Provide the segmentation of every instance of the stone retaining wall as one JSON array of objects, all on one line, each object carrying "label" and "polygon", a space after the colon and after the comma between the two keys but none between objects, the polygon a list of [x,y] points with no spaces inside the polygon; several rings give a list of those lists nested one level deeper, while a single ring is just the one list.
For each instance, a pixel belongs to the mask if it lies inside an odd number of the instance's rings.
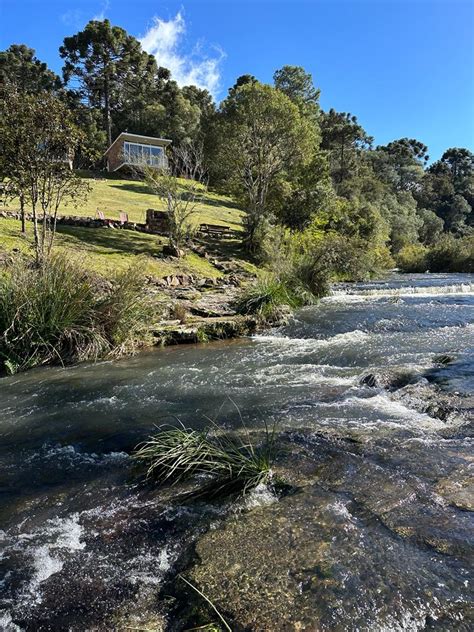
[{"label": "stone retaining wall", "polygon": [[[155,234],[161,234],[145,224],[141,223],[128,222],[122,223],[118,220],[113,220],[107,219],[103,220],[95,218],[76,216],[57,216],[57,225],[63,225],[83,227],[94,228],[100,228],[123,229],[134,230],[140,232]],[[20,220],[21,216],[20,212],[0,210],[0,217]],[[26,213],[24,218],[28,221],[33,221],[33,217],[31,213]],[[41,223],[41,219],[37,220]]]}]

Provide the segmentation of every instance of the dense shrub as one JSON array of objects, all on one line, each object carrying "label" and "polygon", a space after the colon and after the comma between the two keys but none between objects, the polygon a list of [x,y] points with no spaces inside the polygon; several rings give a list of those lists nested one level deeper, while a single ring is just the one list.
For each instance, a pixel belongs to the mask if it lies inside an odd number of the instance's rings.
[{"label": "dense shrub", "polygon": [[425,272],[428,268],[428,264],[427,257],[428,249],[424,246],[420,244],[412,244],[404,247],[396,254],[396,261],[399,269],[404,272]]},{"label": "dense shrub", "polygon": [[267,235],[265,245],[265,259],[268,272],[260,277],[243,295],[238,308],[241,313],[252,313],[267,321],[277,320],[284,304],[293,308],[314,303],[319,298],[328,295],[332,281],[351,281],[364,280],[380,274],[394,267],[395,263],[386,247],[374,245],[360,238],[343,237],[334,233],[317,233],[309,229],[303,232],[292,232],[281,227],[275,227]]},{"label": "dense shrub", "polygon": [[431,272],[474,272],[474,236],[471,236],[457,239],[451,235],[444,235],[439,242],[430,249],[427,256],[428,268]]},{"label": "dense shrub", "polygon": [[327,234],[306,242],[300,254],[295,257],[294,264],[294,275],[315,297],[321,297],[328,293],[331,281],[356,281],[365,280],[381,274],[394,267],[395,263],[385,247],[376,247],[365,241],[358,238],[350,238],[332,234]]},{"label": "dense shrub", "polygon": [[143,323],[143,318],[146,308],[141,297],[142,285],[135,271],[128,271],[118,276],[108,291],[101,290],[90,275],[83,271],[78,263],[57,254],[41,267],[35,267],[26,259],[18,258],[0,274],[0,367],[11,373],[48,363],[65,363],[101,357],[113,351],[124,350],[127,342],[132,340]]},{"label": "dense shrub", "polygon": [[400,269],[404,272],[424,272],[428,270],[431,272],[474,272],[474,236],[469,236],[461,238],[456,238],[452,235],[446,234],[436,244],[429,248],[419,244],[407,246],[400,251],[397,255],[397,263]]}]

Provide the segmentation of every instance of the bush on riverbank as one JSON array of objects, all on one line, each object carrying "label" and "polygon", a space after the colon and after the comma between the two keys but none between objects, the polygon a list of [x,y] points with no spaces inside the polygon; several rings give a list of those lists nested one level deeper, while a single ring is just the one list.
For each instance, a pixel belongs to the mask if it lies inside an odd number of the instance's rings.
[{"label": "bush on riverbank", "polygon": [[456,238],[451,235],[444,235],[436,244],[429,248],[419,245],[411,245],[401,249],[397,256],[397,263],[401,271],[406,272],[424,272],[428,270],[431,272],[474,272],[474,236],[468,236],[461,238]]},{"label": "bush on riverbank", "polygon": [[62,363],[96,359],[112,352],[123,352],[136,336],[148,308],[141,298],[142,282],[136,269],[123,272],[115,278],[107,289],[101,289],[92,277],[76,262],[64,256],[54,255],[48,263],[39,268],[32,266],[31,261],[22,257],[17,258],[0,275],[0,368],[11,374],[43,364]]},{"label": "bush on riverbank", "polygon": [[329,293],[331,281],[352,281],[365,280],[381,274],[394,267],[394,262],[386,248],[382,247],[377,248],[359,239],[349,239],[334,234],[314,235],[310,231],[291,233],[287,230],[275,229],[266,245],[266,272],[244,292],[238,305],[238,312],[245,314],[255,314],[265,322],[278,321],[284,305],[294,308],[312,304]]},{"label": "bush on riverbank", "polygon": [[295,309],[305,304],[302,296],[296,290],[289,285],[288,281],[277,277],[277,276],[269,272],[262,275],[247,288],[242,295],[237,307],[238,312],[245,315],[254,315],[264,322],[272,323],[280,320],[284,313],[285,306]]},{"label": "bush on riverbank", "polygon": [[417,272],[422,273],[426,271],[428,263],[427,260],[427,255],[428,249],[424,246],[420,244],[411,244],[404,247],[397,253],[396,258],[397,265],[400,270],[404,272]]}]

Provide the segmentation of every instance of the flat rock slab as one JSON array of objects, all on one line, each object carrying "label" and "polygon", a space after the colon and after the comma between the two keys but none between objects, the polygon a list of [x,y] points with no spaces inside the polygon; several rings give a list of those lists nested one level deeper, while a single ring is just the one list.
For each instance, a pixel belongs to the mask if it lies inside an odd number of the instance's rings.
[{"label": "flat rock slab", "polygon": [[469,535],[472,523],[470,514],[456,510],[441,502],[435,491],[427,489],[421,482],[349,452],[348,445],[331,447],[324,439],[317,440],[306,454],[300,439],[293,444],[292,456],[282,456],[276,470],[298,486],[294,493],[226,520],[220,527],[210,530],[196,542],[197,563],[186,573],[191,581],[210,598],[229,621],[232,629],[261,632],[312,630],[425,630],[431,621],[437,621],[438,630],[469,630],[469,588],[465,581],[469,566]]}]

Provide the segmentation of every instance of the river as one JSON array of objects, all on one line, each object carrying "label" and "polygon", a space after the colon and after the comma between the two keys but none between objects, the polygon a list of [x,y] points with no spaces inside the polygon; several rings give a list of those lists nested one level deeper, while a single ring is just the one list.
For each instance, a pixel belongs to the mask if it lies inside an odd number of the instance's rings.
[{"label": "river", "polygon": [[[474,391],[474,275],[396,275],[383,281],[339,287],[318,305],[300,310],[288,326],[247,339],[158,349],[129,358],[68,368],[43,368],[0,380],[0,420],[2,581],[0,585],[1,630],[93,630],[160,629],[179,630],[206,623],[187,613],[175,573],[185,571],[217,605],[236,630],[472,630],[471,600],[473,525],[472,500],[472,395]],[[244,500],[174,500],[170,490],[154,489],[137,478],[128,453],[158,425],[176,419],[195,428],[206,426],[209,417],[228,427],[258,429],[266,422],[275,423],[283,446],[280,471],[288,473],[289,491],[280,493],[260,488]]]}]

